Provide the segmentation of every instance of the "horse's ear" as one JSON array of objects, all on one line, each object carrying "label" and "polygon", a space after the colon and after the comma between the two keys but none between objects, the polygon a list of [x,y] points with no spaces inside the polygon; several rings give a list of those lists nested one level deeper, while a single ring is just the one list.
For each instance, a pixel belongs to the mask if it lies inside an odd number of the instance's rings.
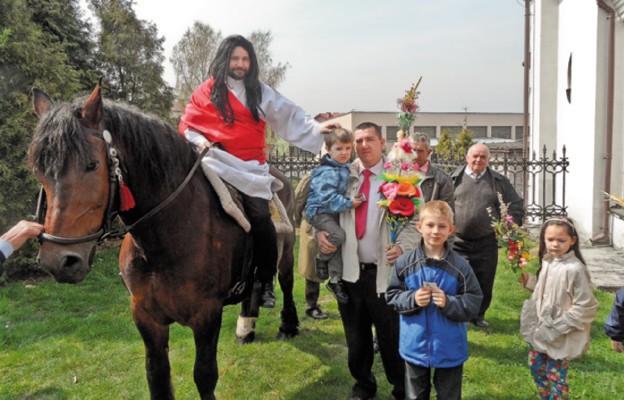
[{"label": "horse's ear", "polygon": [[45,114],[50,107],[54,103],[48,95],[48,94],[37,88],[32,89],[33,96],[32,100],[33,108],[36,114],[41,118],[43,114]]},{"label": "horse's ear", "polygon": [[96,86],[91,94],[83,106],[80,112],[82,122],[88,127],[94,129],[98,128],[103,116],[103,103],[101,95],[101,80]]}]

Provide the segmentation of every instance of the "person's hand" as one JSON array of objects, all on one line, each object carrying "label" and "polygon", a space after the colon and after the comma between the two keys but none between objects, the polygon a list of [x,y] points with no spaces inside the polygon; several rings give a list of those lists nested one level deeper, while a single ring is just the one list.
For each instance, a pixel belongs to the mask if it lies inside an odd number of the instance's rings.
[{"label": "person's hand", "polygon": [[431,294],[432,300],[436,306],[440,308],[444,308],[446,304],[446,294],[439,288],[433,288],[435,289],[431,289]]},{"label": "person's hand", "polygon": [[353,197],[352,200],[353,208],[355,209],[359,207],[362,203],[363,202],[361,198],[357,196],[355,197]]},{"label": "person's hand", "polygon": [[28,239],[33,238],[39,235],[44,229],[43,225],[39,224],[35,222],[23,220],[19,222],[7,232],[0,237],[0,239],[5,240],[10,243],[14,250],[16,250],[24,244]]},{"label": "person's hand", "polygon": [[561,334],[553,327],[547,323],[542,323],[536,330],[533,337],[537,341],[544,343],[552,343],[556,341]]},{"label": "person's hand", "polygon": [[422,287],[415,292],[414,296],[416,304],[420,307],[426,307],[431,301],[432,296],[431,295],[431,289],[430,289]]},{"label": "person's hand", "polygon": [[519,282],[521,283],[523,287],[527,284],[529,276],[526,272],[522,272],[521,276],[518,279]]},{"label": "person's hand", "polygon": [[211,147],[211,142],[206,140],[197,146],[197,151],[198,153],[202,153],[204,150],[205,149]]},{"label": "person's hand", "polygon": [[222,149],[222,147],[220,143],[218,142],[211,142],[207,140],[197,146],[197,149],[198,153],[202,153],[204,150],[204,149],[212,147],[220,149]]},{"label": "person's hand", "polygon": [[620,341],[611,340],[611,346],[613,350],[619,353],[624,352],[624,343]]},{"label": "person's hand", "polygon": [[335,122],[334,123],[330,123],[325,125],[321,128],[321,132],[322,134],[326,134],[332,132],[334,129],[341,128],[341,126],[339,123]]},{"label": "person's hand", "polygon": [[393,263],[397,258],[403,254],[403,253],[402,249],[398,246],[394,244],[389,244],[386,248],[386,256],[387,260],[389,263]]},{"label": "person's hand", "polygon": [[316,235],[317,244],[320,251],[325,254],[329,254],[335,252],[338,248],[332,244],[328,239],[329,233],[325,231],[319,231]]}]

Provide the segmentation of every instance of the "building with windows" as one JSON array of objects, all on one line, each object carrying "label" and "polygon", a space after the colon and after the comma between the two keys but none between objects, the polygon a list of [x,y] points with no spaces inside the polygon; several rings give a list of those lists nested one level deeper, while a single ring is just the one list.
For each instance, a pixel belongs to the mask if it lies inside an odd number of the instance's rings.
[{"label": "building with windows", "polygon": [[[457,136],[464,127],[470,131],[476,141],[484,141],[488,142],[494,139],[501,139],[501,141],[521,141],[523,133],[523,118],[522,113],[495,113],[461,112],[457,113],[447,112],[418,112],[411,131],[426,133],[434,140],[440,137],[442,131],[447,131],[453,136]],[[374,112],[352,111],[329,118],[329,121],[337,122],[347,129],[353,130],[359,124],[363,122],[373,122],[381,126],[383,135],[390,144],[396,141],[398,129],[397,112]]]},{"label": "building with windows", "polygon": [[568,182],[540,182],[546,187],[555,185],[559,192],[566,191],[566,203],[568,215],[575,219],[581,238],[585,241],[589,238],[593,244],[612,244],[618,248],[624,248],[624,207],[610,207],[603,192],[624,196],[624,91],[624,0],[561,1],[535,0],[530,2],[530,53],[532,58],[527,64],[531,66],[530,83],[530,128],[529,145],[534,152],[542,148],[559,151],[565,145],[570,162]]}]

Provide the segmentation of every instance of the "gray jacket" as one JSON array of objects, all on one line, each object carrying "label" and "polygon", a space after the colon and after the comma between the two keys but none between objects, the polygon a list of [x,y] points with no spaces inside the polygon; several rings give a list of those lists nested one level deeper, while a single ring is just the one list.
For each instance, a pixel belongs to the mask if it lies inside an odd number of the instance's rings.
[{"label": "gray jacket", "polygon": [[449,176],[445,173],[430,163],[427,171],[420,185],[425,203],[434,200],[441,200],[447,202],[454,211],[454,186]]}]

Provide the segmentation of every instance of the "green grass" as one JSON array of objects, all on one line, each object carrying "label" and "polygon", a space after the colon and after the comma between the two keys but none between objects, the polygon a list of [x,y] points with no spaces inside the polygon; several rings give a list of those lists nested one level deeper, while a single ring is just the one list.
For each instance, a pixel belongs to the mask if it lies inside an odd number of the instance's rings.
[{"label": "green grass", "polygon": [[[56,284],[50,280],[12,283],[0,288],[0,399],[148,399],[149,395],[145,378],[143,345],[130,316],[128,294],[119,277],[115,249],[99,251],[93,271],[82,284],[74,286]],[[218,399],[343,399],[348,396],[353,382],[346,365],[346,345],[335,302],[326,290],[322,288],[320,304],[330,313],[330,320],[316,321],[304,316],[304,280],[297,275],[295,292],[301,324],[301,335],[293,340],[283,342],[275,339],[279,323],[279,307],[272,310],[262,309],[257,326],[257,343],[243,346],[235,344],[235,327],[239,306],[226,307],[220,339],[218,356],[220,377],[216,391]],[[469,327],[470,358],[465,366],[463,391],[465,399],[533,399],[537,397],[526,363],[528,346],[520,339],[518,318],[522,302],[530,293],[521,290],[510,272],[501,268],[498,272],[493,304],[487,316],[492,329],[482,330]],[[592,330],[592,348],[582,359],[571,361],[570,378],[572,397],[576,399],[615,399],[624,394],[624,355],[613,352],[602,327],[613,301],[613,294],[597,291],[600,309]],[[192,376],[194,349],[191,331],[178,325],[172,325],[170,351],[173,381],[178,399],[198,399]],[[380,385],[377,399],[390,399],[390,391],[377,356],[374,372]]]}]

